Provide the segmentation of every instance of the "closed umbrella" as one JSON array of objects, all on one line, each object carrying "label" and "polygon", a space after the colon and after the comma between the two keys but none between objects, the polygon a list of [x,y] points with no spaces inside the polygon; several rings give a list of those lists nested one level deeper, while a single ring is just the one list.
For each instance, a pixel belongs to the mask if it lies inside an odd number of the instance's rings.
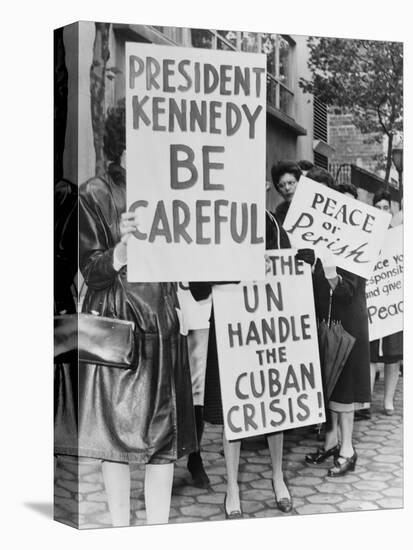
[{"label": "closed umbrella", "polygon": [[318,331],[321,369],[322,375],[325,401],[328,402],[355,342],[355,338],[346,331],[340,322],[334,321],[332,323],[330,319],[327,322],[321,320]]}]

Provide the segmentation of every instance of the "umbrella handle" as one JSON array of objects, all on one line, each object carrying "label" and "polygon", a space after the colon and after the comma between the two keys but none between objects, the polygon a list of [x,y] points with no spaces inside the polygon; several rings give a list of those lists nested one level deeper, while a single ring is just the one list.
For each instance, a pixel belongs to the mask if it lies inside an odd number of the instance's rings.
[{"label": "umbrella handle", "polygon": [[333,290],[330,286],[329,302],[328,317],[328,321],[327,323],[328,327],[331,327],[331,318],[332,304],[332,300]]}]

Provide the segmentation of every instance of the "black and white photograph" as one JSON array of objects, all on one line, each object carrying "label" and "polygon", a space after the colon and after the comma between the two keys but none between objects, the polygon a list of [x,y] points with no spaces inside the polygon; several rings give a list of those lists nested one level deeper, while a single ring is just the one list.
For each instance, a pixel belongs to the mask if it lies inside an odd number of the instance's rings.
[{"label": "black and white photograph", "polygon": [[2,425],[3,518],[2,547],[78,549],[124,547],[190,549],[275,547],[299,550],[333,546],[334,550],[408,548],[411,501],[411,420],[409,362],[409,254],[411,54],[408,7],[400,0],[332,3],[325,0],[241,3],[210,0],[206,5],[185,0],[146,2],[95,0],[36,4],[20,0],[4,7],[2,114],[5,195],[3,213],[3,332]]},{"label": "black and white photograph", "polygon": [[55,199],[55,363],[54,394],[55,520],[83,529],[135,525],[211,521],[402,508],[403,498],[403,43],[242,31],[80,21],[54,31]]}]

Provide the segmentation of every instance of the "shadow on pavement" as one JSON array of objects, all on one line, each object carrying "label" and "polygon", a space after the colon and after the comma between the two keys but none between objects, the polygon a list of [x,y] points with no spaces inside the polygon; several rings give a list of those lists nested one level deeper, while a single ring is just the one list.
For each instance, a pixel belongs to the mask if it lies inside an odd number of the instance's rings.
[{"label": "shadow on pavement", "polygon": [[26,507],[49,519],[53,519],[53,503],[51,502],[25,502],[24,505]]}]

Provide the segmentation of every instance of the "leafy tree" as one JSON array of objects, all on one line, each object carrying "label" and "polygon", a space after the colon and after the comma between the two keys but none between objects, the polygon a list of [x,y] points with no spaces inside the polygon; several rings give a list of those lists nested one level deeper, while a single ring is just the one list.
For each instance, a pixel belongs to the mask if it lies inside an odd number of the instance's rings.
[{"label": "leafy tree", "polygon": [[403,45],[399,42],[392,42],[309,37],[308,44],[310,52],[309,61],[309,68],[312,74],[312,79],[308,80],[301,78],[299,84],[304,91],[312,93],[327,105],[340,108],[343,112],[352,114],[354,124],[365,134],[375,134],[379,136],[387,136],[388,142],[385,166],[385,181],[388,182],[391,168],[391,156],[395,133],[402,131],[403,117]]}]

